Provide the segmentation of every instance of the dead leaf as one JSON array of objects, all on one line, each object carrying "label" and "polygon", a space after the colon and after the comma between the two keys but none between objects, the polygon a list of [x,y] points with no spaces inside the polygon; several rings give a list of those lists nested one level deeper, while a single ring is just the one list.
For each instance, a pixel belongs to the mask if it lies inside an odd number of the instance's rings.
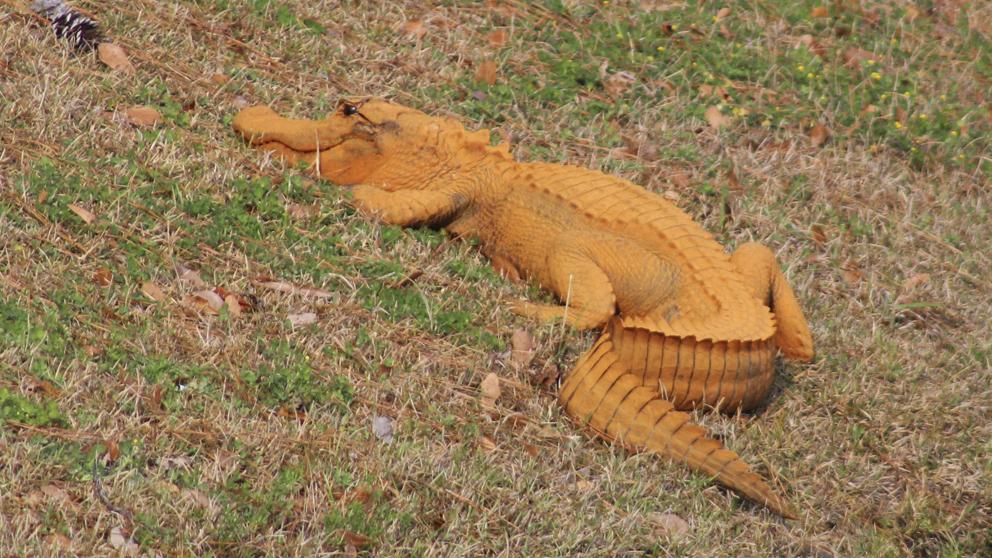
[{"label": "dead leaf", "polygon": [[151,127],[157,125],[161,120],[161,115],[157,110],[151,107],[143,106],[135,106],[126,110],[125,114],[128,122],[134,126],[143,127]]},{"label": "dead leaf", "polygon": [[535,342],[531,333],[524,329],[516,329],[512,335],[511,340],[511,350],[510,361],[523,367],[527,366],[531,362],[534,357]]},{"label": "dead leaf", "polygon": [[215,312],[219,310],[224,304],[223,298],[218,294],[212,290],[202,290],[197,292],[192,295],[196,298],[201,300]]},{"label": "dead leaf", "polygon": [[157,302],[165,301],[168,297],[158,285],[150,281],[145,281],[141,287],[141,292],[150,299]]},{"label": "dead leaf", "polygon": [[111,271],[105,267],[100,267],[94,274],[93,280],[96,285],[103,287],[108,287],[113,283],[113,279]]},{"label": "dead leaf", "polygon": [[240,317],[242,313],[241,304],[238,297],[234,294],[227,294],[223,299],[228,311],[228,315],[232,318],[236,318]]},{"label": "dead leaf", "polygon": [[821,123],[817,123],[809,132],[809,137],[813,147],[819,147],[826,143],[830,136],[830,134],[826,126]]},{"label": "dead leaf", "polygon": [[723,7],[717,11],[715,18],[717,22],[718,21],[723,19],[727,17],[731,14],[731,8],[727,7]]},{"label": "dead leaf", "polygon": [[107,446],[106,455],[107,459],[112,463],[117,461],[120,456],[120,451],[119,446],[117,442],[113,440],[108,440],[105,442],[106,448]]},{"label": "dead leaf", "polygon": [[97,48],[100,61],[113,70],[128,73],[134,73],[134,67],[121,47],[112,43],[103,42],[99,44]]},{"label": "dead leaf", "polygon": [[203,492],[197,489],[185,488],[181,490],[181,494],[202,508],[210,508],[211,503],[209,497]]},{"label": "dead leaf", "polygon": [[422,20],[409,20],[402,25],[402,29],[403,33],[411,37],[418,39],[422,38],[428,31]]},{"label": "dead leaf", "polygon": [[211,74],[210,81],[218,85],[224,85],[230,81],[230,77],[222,73],[217,73]]},{"label": "dead leaf", "polygon": [[901,107],[897,106],[895,109],[895,119],[899,122],[904,125],[908,122],[908,114],[906,110]]},{"label": "dead leaf", "polygon": [[668,513],[650,513],[647,518],[655,527],[656,532],[660,535],[674,539],[682,537],[689,532],[689,524],[682,518],[676,514]]},{"label": "dead leaf", "polygon": [[73,503],[71,499],[67,493],[56,485],[50,484],[41,487],[41,493],[48,497],[49,500],[63,504],[72,505]]},{"label": "dead leaf", "polygon": [[724,115],[717,106],[710,106],[705,112],[705,117],[709,125],[714,129],[718,129],[731,124],[732,120]]},{"label": "dead leaf", "polygon": [[186,267],[182,264],[178,264],[176,267],[176,272],[180,280],[189,284],[195,288],[202,289],[208,286],[197,271]]},{"label": "dead leaf", "polygon": [[910,23],[914,22],[921,14],[920,10],[915,6],[910,4],[905,7],[905,16],[906,20]]},{"label": "dead leaf", "polygon": [[480,401],[485,409],[491,409],[495,408],[495,403],[501,395],[500,378],[494,373],[489,373],[482,381],[480,385]]},{"label": "dead leaf", "polygon": [[286,205],[286,213],[292,218],[296,220],[306,220],[318,216],[320,213],[320,208],[319,204],[306,204],[292,203]]},{"label": "dead leaf", "polygon": [[491,48],[499,48],[504,46],[508,40],[508,35],[505,29],[496,29],[491,31],[487,35],[487,39]]},{"label": "dead leaf", "polygon": [[811,225],[811,231],[813,238],[814,242],[819,245],[825,244],[827,240],[827,236],[823,226],[818,224]]},{"label": "dead leaf", "polygon": [[[689,188],[690,182],[688,176],[682,170],[675,170],[668,178],[669,182],[680,189],[685,189]],[[672,192],[675,196],[674,202],[678,200],[678,193]],[[669,198],[668,191],[664,195]]]},{"label": "dead leaf", "polygon": [[376,437],[384,442],[384,443],[389,444],[393,441],[394,430],[392,421],[389,417],[381,416],[377,416],[373,418],[372,425],[372,430]]},{"label": "dead leaf", "polygon": [[342,530],[342,536],[347,543],[358,549],[364,548],[370,545],[372,541],[369,537],[359,533],[346,530]]},{"label": "dead leaf", "polygon": [[293,327],[297,327],[316,323],[318,319],[317,314],[312,312],[306,312],[304,313],[290,314],[286,317]]},{"label": "dead leaf", "polygon": [[728,186],[728,190],[732,192],[743,192],[744,188],[732,168],[727,170],[726,177]]},{"label": "dead leaf", "polygon": [[829,17],[829,9],[825,6],[817,6],[812,9],[810,14],[812,18],[824,18]]},{"label": "dead leaf", "polygon": [[921,285],[927,283],[930,279],[930,275],[926,273],[920,273],[912,276],[903,282],[900,289],[903,294],[909,294]]},{"label": "dead leaf", "polygon": [[864,276],[862,271],[859,268],[856,263],[852,261],[849,261],[842,264],[841,268],[844,280],[850,287],[854,287],[858,286]]},{"label": "dead leaf", "polygon": [[139,548],[137,544],[131,540],[120,526],[116,526],[111,529],[108,535],[108,541],[112,547],[119,551],[123,554],[129,556],[135,556],[138,554]]},{"label": "dead leaf", "polygon": [[491,453],[497,449],[497,445],[493,439],[484,435],[479,438],[479,447],[486,453]]},{"label": "dead leaf", "polygon": [[485,83],[489,85],[495,84],[497,77],[498,69],[495,61],[488,59],[481,62],[476,69],[475,78],[477,82]]},{"label": "dead leaf", "polygon": [[871,52],[856,46],[851,46],[844,50],[842,57],[844,60],[844,65],[852,69],[856,69],[860,67],[862,63],[870,61],[878,62],[878,57]]},{"label": "dead leaf", "polygon": [[526,442],[522,442],[522,446],[525,452],[533,458],[537,458],[541,453],[540,447]]},{"label": "dead leaf", "polygon": [[307,287],[301,287],[282,281],[254,281],[256,285],[280,292],[305,296],[311,296],[317,298],[331,298],[335,295],[327,291],[319,289]]},{"label": "dead leaf", "polygon": [[92,223],[96,218],[95,214],[85,208],[73,203],[68,204],[68,208],[87,224]]},{"label": "dead leaf", "polygon": [[633,74],[627,71],[621,71],[610,75],[605,79],[604,88],[608,95],[614,98],[620,97],[628,91],[633,84],[637,82],[637,77]]}]

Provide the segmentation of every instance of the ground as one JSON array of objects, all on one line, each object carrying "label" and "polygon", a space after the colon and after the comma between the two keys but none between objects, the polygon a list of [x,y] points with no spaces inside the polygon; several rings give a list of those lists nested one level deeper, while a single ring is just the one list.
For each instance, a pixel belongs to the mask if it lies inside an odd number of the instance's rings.
[{"label": "ground", "polygon": [[[218,556],[363,555],[498,556],[975,556],[992,554],[992,359],[990,263],[990,5],[976,1],[715,3],[520,1],[401,3],[206,0],[188,3],[79,1],[125,52],[134,70],[113,70],[92,54],[73,54],[17,0],[0,1],[0,498],[0,544],[5,556],[132,554]],[[812,326],[818,356],[811,365],[782,364],[767,404],[752,415],[698,417],[789,497],[802,517],[785,522],[678,465],[604,444],[570,423],[556,404],[554,384],[597,335],[523,320],[507,311],[513,300],[545,296],[497,276],[469,243],[451,241],[443,232],[376,226],[348,208],[346,192],[244,146],[229,127],[233,114],[247,104],[264,103],[297,117],[319,117],[344,96],[385,96],[510,140],[517,158],[579,164],[626,177],[675,201],[729,247],[757,239],[775,250]],[[535,336],[536,356],[526,367],[507,357],[512,334],[521,328]],[[499,376],[502,394],[491,409],[479,402],[480,383],[490,372]],[[161,120],[145,122],[135,106],[154,108]]]}]

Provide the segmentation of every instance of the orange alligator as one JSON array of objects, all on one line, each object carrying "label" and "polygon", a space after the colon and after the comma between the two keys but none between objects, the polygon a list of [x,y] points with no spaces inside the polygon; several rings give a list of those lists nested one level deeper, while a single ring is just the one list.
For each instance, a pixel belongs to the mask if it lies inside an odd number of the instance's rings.
[{"label": "orange alligator", "polygon": [[352,188],[354,203],[361,211],[395,225],[444,227],[456,235],[476,238],[497,269],[513,278],[528,277],[555,293],[564,306],[520,302],[513,311],[543,320],[563,320],[577,328],[606,328],[565,379],[559,397],[569,416],[604,437],[636,450],[648,450],[685,463],[782,516],[795,519],[795,510],[743,461],[691,420],[685,411],[700,405],[727,411],[754,408],[772,385],[776,348],[790,359],[809,361],[813,355],[811,334],[795,297],[769,248],[748,242],[730,254],[685,213],[661,197],[618,177],[568,165],[515,162],[506,144],[491,148],[489,130],[467,132],[453,119],[431,117],[419,111],[382,100],[342,101],[331,116],[319,121],[286,119],[264,106],[250,107],[237,114],[233,127],[252,143],[294,162],[311,163],[322,177]]}]

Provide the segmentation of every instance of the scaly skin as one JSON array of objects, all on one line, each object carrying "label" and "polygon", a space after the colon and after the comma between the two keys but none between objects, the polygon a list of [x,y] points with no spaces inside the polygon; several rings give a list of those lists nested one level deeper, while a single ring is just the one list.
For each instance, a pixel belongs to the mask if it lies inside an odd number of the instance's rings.
[{"label": "scaly skin", "polygon": [[513,161],[506,145],[490,148],[488,129],[470,134],[452,120],[429,117],[421,112],[384,101],[343,101],[334,115],[320,121],[284,119],[265,107],[247,108],[235,117],[234,127],[252,143],[292,161],[313,164],[322,176],[342,185],[353,185],[354,203],[361,211],[396,225],[445,227],[454,234],[475,238],[497,268],[511,277],[528,277],[558,295],[564,306],[520,302],[513,311],[543,320],[562,320],[578,328],[605,327],[603,334],[567,376],[559,397],[570,417],[604,437],[636,450],[648,450],[686,463],[784,517],[795,518],[794,509],[736,455],[710,436],[683,411],[701,405],[727,411],[754,408],[772,386],[776,348],[790,358],[808,362],[813,354],[811,334],[794,295],[769,249],[750,242],[728,256],[713,238],[673,204],[625,180],[577,167]]}]

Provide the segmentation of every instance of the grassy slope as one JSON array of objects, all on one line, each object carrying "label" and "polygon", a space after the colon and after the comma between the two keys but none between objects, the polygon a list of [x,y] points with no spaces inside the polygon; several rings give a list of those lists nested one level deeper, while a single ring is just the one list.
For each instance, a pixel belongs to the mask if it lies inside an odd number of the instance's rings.
[{"label": "grassy slope", "polygon": [[[989,7],[937,2],[829,6],[822,18],[809,2],[752,2],[722,14],[719,4],[525,2],[347,5],[272,0],[165,3],[81,1],[129,52],[137,73],[115,74],[91,57],[73,57],[11,1],[3,1],[0,32],[0,425],[0,548],[15,555],[46,553],[106,554],[117,526],[150,553],[197,555],[287,555],[359,551],[387,555],[988,555],[992,506],[989,239]],[[320,115],[344,95],[380,95],[496,131],[521,157],[575,163],[620,174],[675,199],[728,245],[755,238],[775,248],[807,311],[820,356],[812,366],[784,366],[766,409],[752,416],[702,416],[702,420],[791,496],[804,517],[785,523],[678,466],[595,442],[571,425],[532,375],[567,369],[595,335],[530,324],[507,313],[507,301],[536,293],[496,278],[472,249],[434,232],[374,227],[349,211],[339,190],[244,148],[228,126],[238,104],[261,102],[300,116]],[[183,301],[198,288],[184,269],[252,304],[242,313],[196,311]],[[530,328],[540,342],[529,370],[513,369],[499,356],[516,327]],[[497,412],[488,416],[477,403],[479,381],[492,370],[505,380]],[[128,106],[155,105],[165,120],[155,129],[135,129],[121,118]],[[285,293],[259,285],[264,277],[328,291],[324,299]],[[668,540],[654,518],[672,511],[691,525],[685,538]],[[374,438],[370,424],[376,415],[393,419],[397,438],[390,446]],[[476,66],[489,57],[499,66],[495,85],[475,83]],[[732,123],[716,134],[703,115],[716,105]],[[825,146],[813,147],[807,133],[820,122],[832,133]],[[317,324],[292,327],[286,316],[315,311]],[[169,298],[154,303],[141,288],[155,283]],[[68,205],[81,205],[97,217],[87,225]],[[93,495],[93,473],[100,477],[107,502]],[[493,45],[489,32],[502,29],[509,41]]]}]

